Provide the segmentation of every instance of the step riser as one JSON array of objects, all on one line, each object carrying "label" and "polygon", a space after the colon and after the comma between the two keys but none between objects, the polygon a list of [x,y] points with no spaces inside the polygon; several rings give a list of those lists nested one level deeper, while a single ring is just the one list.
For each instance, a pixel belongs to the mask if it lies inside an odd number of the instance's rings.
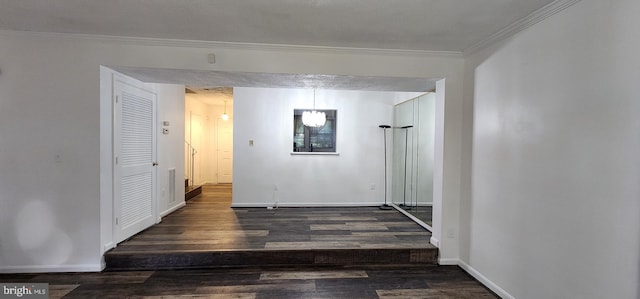
[{"label": "step riser", "polygon": [[332,249],[330,250],[298,250],[264,251],[208,252],[160,253],[150,253],[142,255],[116,254],[105,255],[108,270],[114,271],[123,270],[146,270],[169,269],[244,267],[297,266],[340,266],[363,265],[424,265],[437,264],[438,249],[350,249],[338,250]]},{"label": "step riser", "polygon": [[198,186],[191,189],[190,188],[192,187],[188,187],[185,191],[185,200],[189,200],[201,194],[202,192],[202,186]]}]

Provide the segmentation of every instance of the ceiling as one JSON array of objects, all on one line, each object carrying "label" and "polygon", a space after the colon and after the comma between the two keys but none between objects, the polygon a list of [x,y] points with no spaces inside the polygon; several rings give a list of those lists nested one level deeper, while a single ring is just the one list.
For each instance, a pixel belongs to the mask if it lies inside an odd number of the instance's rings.
[{"label": "ceiling", "polygon": [[0,29],[11,30],[91,34],[121,36],[249,43],[257,43],[362,48],[423,50],[432,51],[462,51],[552,2],[552,0],[373,0],[194,0],[187,1],[161,0],[0,0]]},{"label": "ceiling", "polygon": [[[494,34],[549,4],[554,0],[408,0],[397,1],[383,0],[193,0],[187,1],[167,0],[0,0],[0,30],[14,30],[187,40],[245,43],[402,50],[461,52],[488,39]],[[426,91],[433,87],[434,81],[417,78],[393,78],[245,73],[201,72],[186,70],[165,70],[120,68],[118,70],[144,81],[163,83],[179,83],[196,88],[251,85],[269,87],[310,87],[361,90]]]}]

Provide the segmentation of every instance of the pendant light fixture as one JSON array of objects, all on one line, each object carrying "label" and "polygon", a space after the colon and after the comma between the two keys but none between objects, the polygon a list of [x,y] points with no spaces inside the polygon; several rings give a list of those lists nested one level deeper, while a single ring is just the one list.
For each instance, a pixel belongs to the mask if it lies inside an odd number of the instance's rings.
[{"label": "pendant light fixture", "polygon": [[305,126],[312,127],[321,127],[325,125],[326,121],[326,115],[325,113],[321,111],[317,111],[315,108],[315,87],[313,90],[313,110],[311,111],[304,111],[302,115],[302,121]]},{"label": "pendant light fixture", "polygon": [[226,99],[224,102],[224,112],[221,116],[221,119],[225,121],[227,121],[229,119],[229,115],[226,112]]}]

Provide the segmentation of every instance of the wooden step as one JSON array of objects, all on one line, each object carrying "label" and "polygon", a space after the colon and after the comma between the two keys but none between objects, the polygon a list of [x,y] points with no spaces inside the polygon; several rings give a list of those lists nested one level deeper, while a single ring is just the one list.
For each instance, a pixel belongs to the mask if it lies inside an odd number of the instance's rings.
[{"label": "wooden step", "polygon": [[189,200],[201,194],[202,192],[202,186],[188,186],[186,187],[185,188],[185,200]]},{"label": "wooden step", "polygon": [[433,265],[437,264],[438,248],[433,248],[415,249],[320,249],[298,250],[261,250],[178,252],[148,252],[144,254],[120,252],[110,252],[105,255],[107,270],[113,271],[130,270],[182,269],[205,268],[253,267],[308,266],[333,266],[380,265]]}]

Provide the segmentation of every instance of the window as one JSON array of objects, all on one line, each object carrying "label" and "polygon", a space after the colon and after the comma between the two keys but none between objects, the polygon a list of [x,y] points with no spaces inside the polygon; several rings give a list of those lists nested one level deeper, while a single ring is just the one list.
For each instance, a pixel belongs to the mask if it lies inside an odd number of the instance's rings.
[{"label": "window", "polygon": [[326,122],[324,126],[320,127],[307,127],[302,122],[302,117],[303,109],[294,109],[293,152],[336,152],[336,130],[337,110],[316,110],[326,113]]}]

